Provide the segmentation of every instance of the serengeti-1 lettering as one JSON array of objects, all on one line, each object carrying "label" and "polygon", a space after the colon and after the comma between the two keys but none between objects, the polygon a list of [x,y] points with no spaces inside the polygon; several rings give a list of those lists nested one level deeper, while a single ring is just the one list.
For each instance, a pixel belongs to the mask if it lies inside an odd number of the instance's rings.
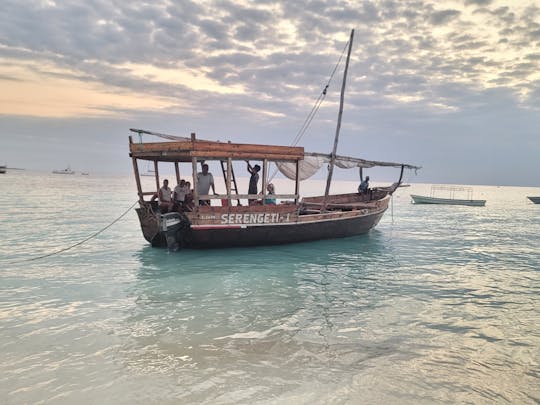
[{"label": "serengeti-1 lettering", "polygon": [[263,224],[272,223],[289,222],[290,218],[290,214],[285,215],[281,215],[277,213],[248,213],[240,214],[231,213],[227,214],[221,214],[221,224]]}]

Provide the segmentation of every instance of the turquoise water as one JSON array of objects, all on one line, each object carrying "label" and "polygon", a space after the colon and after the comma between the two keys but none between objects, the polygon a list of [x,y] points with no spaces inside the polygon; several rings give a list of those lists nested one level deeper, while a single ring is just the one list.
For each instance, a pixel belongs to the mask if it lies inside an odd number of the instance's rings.
[{"label": "turquoise water", "polygon": [[[131,177],[66,176],[24,172],[10,172],[0,177],[0,352],[0,402],[7,404],[33,403],[98,404],[214,404],[505,403],[538,404],[540,400],[540,252],[540,206],[529,203],[526,195],[540,195],[540,188],[475,187],[475,198],[487,199],[486,208],[412,205],[408,195],[430,193],[428,184],[399,189],[390,209],[376,229],[360,237],[285,246],[171,253],[149,247],[142,237],[136,215],[133,210],[107,230],[74,249],[37,260],[28,260],[74,245],[114,221],[136,201],[135,188]],[[339,183],[341,189],[356,188],[354,183]]]}]

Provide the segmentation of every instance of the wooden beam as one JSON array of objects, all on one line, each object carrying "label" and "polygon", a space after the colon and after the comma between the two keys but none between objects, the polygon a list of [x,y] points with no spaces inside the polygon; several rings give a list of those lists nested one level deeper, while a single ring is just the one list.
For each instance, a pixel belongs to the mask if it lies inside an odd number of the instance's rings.
[{"label": "wooden beam", "polygon": [[158,161],[156,160],[154,160],[154,169],[155,175],[156,187],[156,191],[159,191],[160,187],[160,183],[158,167]]},{"label": "wooden beam", "polygon": [[230,158],[234,160],[262,160],[266,159],[270,161],[288,161],[293,162],[304,159],[304,155],[293,155],[271,154],[260,152],[235,152],[225,153],[213,151],[196,151],[174,152],[153,152],[133,152],[132,156],[140,159],[164,161],[175,162],[173,161],[186,162],[190,162],[194,157],[200,160],[224,160]]},{"label": "wooden beam", "polygon": [[[136,158],[132,158],[133,167],[135,176],[138,193],[139,198],[139,202],[143,200],[143,195],[142,188],[140,180],[140,175],[139,173],[137,160]],[[129,136],[129,142],[131,146],[133,143],[132,138],[133,137]]]},{"label": "wooden beam", "polygon": [[[197,167],[197,159],[193,157],[192,161],[193,183],[193,191],[194,189],[193,195],[195,208],[199,206],[199,200],[200,196],[198,194],[198,185],[197,172],[198,174]],[[194,134],[191,135],[194,136]]]},{"label": "wooden beam", "polygon": [[130,152],[137,155],[154,152],[164,157],[174,153],[177,156],[187,155],[192,156],[202,157],[206,156],[211,157],[218,157],[239,156],[244,157],[255,154],[259,156],[268,156],[269,159],[274,156],[282,156],[287,157],[292,160],[303,159],[304,155],[304,148],[300,147],[292,147],[268,145],[223,143],[199,141],[195,141],[147,143],[141,144],[130,144]]},{"label": "wooden beam", "polygon": [[180,182],[180,176],[179,165],[177,161],[174,162],[175,168],[176,177],[177,183],[175,184],[179,184]]}]

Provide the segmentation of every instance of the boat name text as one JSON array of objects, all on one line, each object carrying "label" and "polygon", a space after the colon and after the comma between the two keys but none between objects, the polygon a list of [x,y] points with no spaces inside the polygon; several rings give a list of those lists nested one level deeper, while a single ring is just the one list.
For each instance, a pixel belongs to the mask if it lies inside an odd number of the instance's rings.
[{"label": "boat name text", "polygon": [[260,213],[252,214],[248,213],[240,214],[221,214],[221,224],[255,224],[274,223],[289,222],[290,218],[290,214],[282,215],[278,213]]}]

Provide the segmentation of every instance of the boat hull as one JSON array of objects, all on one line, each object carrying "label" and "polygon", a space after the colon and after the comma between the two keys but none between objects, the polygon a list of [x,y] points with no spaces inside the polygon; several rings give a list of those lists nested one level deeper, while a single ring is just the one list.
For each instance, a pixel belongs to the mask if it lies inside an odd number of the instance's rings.
[{"label": "boat hull", "polygon": [[280,225],[264,225],[227,227],[219,228],[192,227],[190,238],[185,246],[191,248],[211,248],[269,245],[285,244],[346,237],[367,233],[371,229],[377,225],[385,211],[379,213],[338,219],[322,219],[311,221],[306,221]]},{"label": "boat hull", "polygon": [[441,198],[424,196],[416,195],[411,194],[411,198],[415,204],[428,204],[451,205],[478,206],[485,206],[487,200],[475,200],[459,199]]},{"label": "boat hull", "polygon": [[74,171],[60,170],[53,170],[52,172],[53,174],[57,174],[72,175],[76,173]]},{"label": "boat hull", "polygon": [[[295,243],[354,236],[366,233],[378,224],[388,207],[389,197],[373,204],[373,208],[347,211],[329,211],[324,213],[304,215],[295,215],[291,212],[295,207],[284,207],[279,212],[275,212],[270,208],[254,213],[232,214],[220,211],[215,215],[203,214],[196,217],[192,215],[191,220],[186,214],[165,214],[183,217],[177,229],[169,228],[168,230],[162,225],[164,216],[156,215],[149,206],[140,207],[137,211],[145,239],[156,247],[172,247],[171,238],[175,239],[176,247],[196,249],[257,246]],[[213,219],[205,221],[196,220],[202,218]]]},{"label": "boat hull", "polygon": [[540,196],[528,196],[527,198],[532,202],[535,204],[540,204]]}]

